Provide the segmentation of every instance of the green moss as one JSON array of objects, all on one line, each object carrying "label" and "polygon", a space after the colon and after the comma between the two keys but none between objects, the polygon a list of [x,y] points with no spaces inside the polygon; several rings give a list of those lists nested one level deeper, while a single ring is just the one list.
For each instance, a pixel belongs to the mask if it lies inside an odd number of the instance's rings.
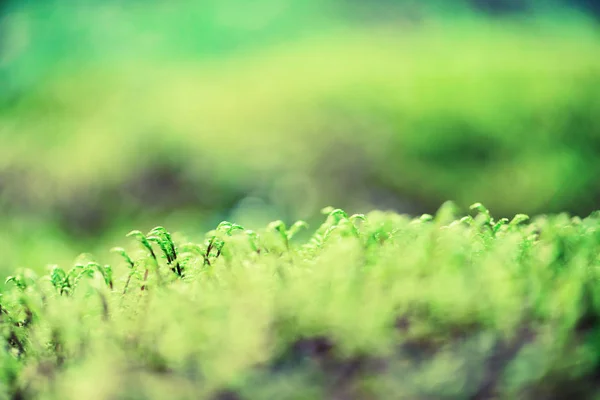
[{"label": "green moss", "polygon": [[0,375],[2,395],[64,399],[94,395],[98,398],[215,398],[328,398],[332,396],[388,398],[400,395],[409,398],[465,398],[469,397],[534,398],[550,393],[589,397],[596,393],[594,377],[600,367],[598,341],[600,242],[600,214],[574,219],[565,214],[528,219],[523,215],[499,224],[482,204],[475,204],[471,218],[460,218],[454,205],[447,203],[433,216],[414,218],[376,211],[351,217],[341,209],[326,208],[327,220],[304,240],[292,239],[295,228],[287,230],[281,220],[255,232],[225,221],[201,243],[189,243],[159,226],[145,235],[137,230],[131,234],[140,245],[128,250],[117,248],[113,266],[103,266],[84,255],[72,270],[55,267],[49,276],[38,276],[29,271],[17,271],[8,281],[2,297],[1,328],[4,346]]}]

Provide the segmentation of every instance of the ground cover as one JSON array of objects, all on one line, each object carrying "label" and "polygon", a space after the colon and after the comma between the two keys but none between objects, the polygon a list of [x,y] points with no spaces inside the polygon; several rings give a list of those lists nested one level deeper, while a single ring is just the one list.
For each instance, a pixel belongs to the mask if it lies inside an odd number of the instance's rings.
[{"label": "ground cover", "polygon": [[324,223],[311,230],[302,220],[289,226],[278,220],[255,232],[225,221],[197,242],[158,226],[147,233],[132,230],[123,248],[116,248],[109,254],[81,255],[73,267],[53,266],[45,276],[30,270],[17,271],[8,279],[1,298],[2,356],[0,378],[3,398],[97,399],[120,398],[302,399],[315,398],[358,399],[374,398],[447,399],[536,398],[595,398],[600,360],[599,312],[600,214],[582,218],[561,214],[530,217],[519,214],[510,219],[495,219],[482,204],[473,205],[469,214],[463,217],[453,203],[446,203],[434,214],[415,217],[380,211],[351,215],[339,209],[326,208]]}]

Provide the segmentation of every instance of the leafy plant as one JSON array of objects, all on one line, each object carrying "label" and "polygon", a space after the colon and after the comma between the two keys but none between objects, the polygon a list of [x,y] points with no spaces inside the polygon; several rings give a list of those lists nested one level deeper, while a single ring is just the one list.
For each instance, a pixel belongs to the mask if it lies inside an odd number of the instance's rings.
[{"label": "leafy plant", "polygon": [[308,224],[304,221],[297,221],[288,229],[283,221],[279,220],[272,222],[268,225],[267,230],[273,232],[277,232],[281,238],[285,245],[285,246],[289,251],[290,242],[299,231],[304,228],[304,229],[308,228]]}]

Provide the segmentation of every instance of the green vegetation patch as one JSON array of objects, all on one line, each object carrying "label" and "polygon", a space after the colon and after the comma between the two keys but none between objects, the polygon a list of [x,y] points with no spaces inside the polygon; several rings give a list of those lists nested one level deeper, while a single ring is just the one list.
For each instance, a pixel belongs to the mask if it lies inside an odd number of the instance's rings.
[{"label": "green vegetation patch", "polygon": [[[110,64],[94,63],[60,68],[0,110],[0,194],[8,209],[22,215],[34,213],[47,220],[58,219],[65,232],[100,234],[115,227],[117,220],[129,227],[137,210],[191,207],[223,213],[248,193],[272,203],[277,216],[285,213],[279,197],[294,200],[310,190],[312,200],[307,205],[289,201],[295,209],[309,209],[289,218],[304,218],[326,202],[350,209],[390,207],[380,199],[382,191],[420,207],[417,212],[432,212],[444,199],[454,199],[463,207],[480,200],[500,214],[555,212],[567,210],[584,216],[595,208],[600,189],[598,185],[600,137],[600,101],[595,88],[600,86],[600,43],[595,25],[567,17],[560,23],[491,22],[484,20],[442,22],[392,29],[359,26],[324,31],[221,58],[157,61],[140,60]],[[107,227],[84,222],[84,229],[72,228],[90,214],[113,224]],[[158,190],[152,190],[157,180],[170,190]]]},{"label": "green vegetation patch", "polygon": [[326,221],[314,231],[301,221],[289,226],[279,220],[256,232],[234,223],[222,222],[198,244],[158,226],[149,232],[132,231],[128,236],[131,248],[115,248],[111,267],[84,253],[70,270],[55,266],[42,277],[24,269],[9,277],[1,299],[2,359],[0,363],[1,398],[101,399],[204,398],[238,399],[391,398],[429,399],[546,398],[592,398],[599,390],[595,377],[600,371],[599,291],[597,284],[600,273],[600,212],[583,219],[562,214],[529,219],[525,214],[496,221],[482,204],[473,204],[471,215],[460,218],[453,203],[445,203],[436,214],[416,218],[380,211],[352,216],[340,209],[325,208]]}]

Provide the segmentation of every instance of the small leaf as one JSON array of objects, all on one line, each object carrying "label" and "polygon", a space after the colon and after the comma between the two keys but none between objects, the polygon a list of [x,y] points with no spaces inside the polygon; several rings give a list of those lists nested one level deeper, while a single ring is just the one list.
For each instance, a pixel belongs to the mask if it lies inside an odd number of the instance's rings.
[{"label": "small leaf", "polygon": [[348,219],[348,215],[344,210],[340,209],[335,209],[329,213],[329,217],[333,218],[336,222],[337,224],[340,220],[344,219]]},{"label": "small leaf", "polygon": [[366,218],[364,214],[354,214],[349,218],[353,223],[356,222],[358,220],[360,220],[364,222],[366,222]]},{"label": "small leaf", "polygon": [[124,249],[119,247],[115,247],[110,250],[110,251],[117,254],[121,255],[125,260],[130,267],[130,268],[134,268],[134,263],[133,261]]},{"label": "small leaf", "polygon": [[157,259],[153,249],[146,237],[142,232],[138,230],[133,230],[135,231],[132,231],[125,236],[129,237],[133,237],[137,239],[148,251],[152,257],[152,258],[156,260]]},{"label": "small leaf", "polygon": [[472,210],[476,210],[481,213],[489,216],[490,214],[489,210],[481,203],[478,202],[471,205],[470,208]]},{"label": "small leaf", "polygon": [[283,221],[279,220],[268,223],[267,230],[273,232],[277,232],[286,244],[287,246],[288,242],[288,236],[286,232],[286,225]]},{"label": "small leaf", "polygon": [[308,228],[308,224],[304,221],[301,220],[294,223],[287,232],[287,239],[290,240],[303,228],[307,229]]},{"label": "small leaf", "polygon": [[286,224],[282,221],[280,220],[276,220],[278,221],[274,221],[268,224],[267,229],[268,230],[270,231],[285,232],[286,228]]},{"label": "small leaf", "polygon": [[19,275],[15,276],[10,276],[5,280],[5,284],[8,284],[12,282],[19,290],[24,290],[27,288],[27,284],[25,280],[22,275]]},{"label": "small leaf", "polygon": [[524,214],[518,214],[510,221],[509,225],[511,226],[515,226],[520,224],[524,222],[529,220],[530,218],[528,215]]},{"label": "small leaf", "polygon": [[86,265],[87,270],[95,270],[99,272],[102,276],[107,286],[111,289],[113,289],[112,271],[111,267],[107,265],[104,267],[97,263],[91,262]]},{"label": "small leaf", "polygon": [[223,222],[219,223],[216,229],[217,230],[229,229],[233,224],[227,221],[221,221]]},{"label": "small leaf", "polygon": [[459,223],[464,223],[471,226],[474,221],[473,217],[469,216],[465,216],[459,220],[461,222]]},{"label": "small leaf", "polygon": [[172,261],[172,256],[167,244],[165,242],[161,237],[157,236],[149,236],[148,235],[147,240],[155,243],[159,246],[166,258],[169,265],[173,260]]},{"label": "small leaf", "polygon": [[150,235],[156,236],[162,239],[171,259],[172,261],[176,260],[177,256],[175,246],[171,236],[169,232],[162,226],[159,226],[152,229],[149,234]]},{"label": "small leaf", "polygon": [[509,220],[506,218],[502,218],[493,226],[492,230],[495,234],[496,233],[500,230],[503,225],[507,224]]}]

